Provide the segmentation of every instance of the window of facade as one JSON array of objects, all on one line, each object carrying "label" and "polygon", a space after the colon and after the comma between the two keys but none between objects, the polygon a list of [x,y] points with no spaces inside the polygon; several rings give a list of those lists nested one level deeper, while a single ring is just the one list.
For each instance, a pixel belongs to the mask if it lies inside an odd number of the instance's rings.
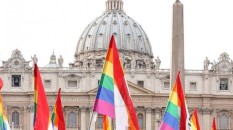
[{"label": "window of facade", "polygon": [[190,90],[192,91],[196,91],[196,82],[190,82]]},{"label": "window of facade", "polygon": [[144,87],[144,81],[137,81],[138,86],[143,87]]},{"label": "window of facade", "polygon": [[226,114],[224,114],[220,116],[220,123],[219,121],[220,125],[220,130],[227,130],[228,128],[228,118]]},{"label": "window of facade", "polygon": [[19,126],[19,113],[16,111],[15,110],[12,114],[12,123],[14,123],[14,128],[18,128]]},{"label": "window of facade", "polygon": [[71,128],[76,128],[77,126],[77,122],[76,113],[72,112],[71,111],[68,115],[68,127]]},{"label": "window of facade", "polygon": [[98,115],[97,122],[96,121],[97,124],[96,125],[97,129],[102,129],[103,127],[103,116],[102,115]]},{"label": "window of facade", "polygon": [[137,119],[138,117],[138,122],[140,130],[141,128],[142,130],[144,125],[143,118],[143,114],[139,113],[141,114],[138,114]]},{"label": "window of facade", "polygon": [[12,75],[12,87],[21,87],[21,75]]},{"label": "window of facade", "polygon": [[219,83],[220,90],[228,90],[228,79],[226,78],[220,78],[220,85]]},{"label": "window of facade", "polygon": [[77,87],[77,80],[69,80],[68,83],[68,87]]},{"label": "window of facade", "polygon": [[51,80],[44,80],[44,85],[46,88],[50,88],[51,86]]},{"label": "window of facade", "polygon": [[164,87],[163,85],[164,89],[170,89],[170,82],[166,81],[164,83]]}]

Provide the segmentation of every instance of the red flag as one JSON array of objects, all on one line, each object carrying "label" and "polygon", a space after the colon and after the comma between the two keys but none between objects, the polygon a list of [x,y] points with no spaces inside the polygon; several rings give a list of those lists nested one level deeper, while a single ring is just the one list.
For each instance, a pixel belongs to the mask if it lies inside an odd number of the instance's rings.
[{"label": "red flag", "polygon": [[0,91],[3,86],[3,81],[1,77],[0,78]]},{"label": "red flag", "polygon": [[50,120],[49,115],[49,109],[45,93],[43,84],[41,78],[39,70],[37,66],[37,64],[35,64],[34,67],[34,130],[48,130],[48,125]]},{"label": "red flag", "polygon": [[60,93],[61,87],[58,92],[57,99],[56,98],[56,103],[55,103],[52,115],[52,120],[51,118],[52,122],[52,125],[53,129],[64,130],[66,129],[65,124],[63,113],[61,100],[60,95]]},{"label": "red flag", "polygon": [[213,119],[212,126],[212,130],[216,130],[216,126],[215,117]]}]

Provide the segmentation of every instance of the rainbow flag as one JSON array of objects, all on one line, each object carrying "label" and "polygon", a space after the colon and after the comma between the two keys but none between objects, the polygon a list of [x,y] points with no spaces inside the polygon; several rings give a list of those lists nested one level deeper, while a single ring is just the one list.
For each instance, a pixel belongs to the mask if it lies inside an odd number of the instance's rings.
[{"label": "rainbow flag", "polygon": [[[6,114],[4,109],[2,97],[0,92],[0,130],[10,130],[10,128],[7,118]],[[3,82],[0,76],[0,89],[1,89],[3,85]]]},{"label": "rainbow flag", "polygon": [[213,119],[212,126],[212,130],[217,130],[216,127],[215,116]]},{"label": "rainbow flag", "polygon": [[111,130],[111,125],[109,117],[105,115],[103,115],[103,130]]},{"label": "rainbow flag", "polygon": [[49,114],[49,109],[45,93],[43,84],[41,78],[39,70],[37,66],[37,64],[35,64],[34,67],[34,130],[48,130],[49,127],[48,126],[50,121]]},{"label": "rainbow flag", "polygon": [[189,130],[200,130],[200,127],[198,117],[197,111],[195,108],[194,111],[190,119],[191,129]]},{"label": "rainbow flag", "polygon": [[58,92],[58,93],[55,105],[54,106],[54,107],[51,119],[52,129],[53,130],[64,130],[66,129],[65,124],[63,113],[61,100],[60,95],[60,93],[61,87]]},{"label": "rainbow flag", "polygon": [[100,82],[94,105],[93,111],[103,115],[105,115],[115,119],[116,123],[116,130],[128,130],[126,129],[135,130],[139,130],[138,122],[137,119],[134,107],[130,96],[129,93],[128,87],[124,76],[124,72],[121,65],[115,41],[114,36],[112,36],[110,42],[104,66],[103,71]]},{"label": "rainbow flag", "polygon": [[172,90],[170,94],[169,100],[160,126],[160,130],[189,130],[189,116],[187,107],[184,93],[182,89],[182,87],[180,79],[180,72],[179,72],[176,79],[175,83]]}]

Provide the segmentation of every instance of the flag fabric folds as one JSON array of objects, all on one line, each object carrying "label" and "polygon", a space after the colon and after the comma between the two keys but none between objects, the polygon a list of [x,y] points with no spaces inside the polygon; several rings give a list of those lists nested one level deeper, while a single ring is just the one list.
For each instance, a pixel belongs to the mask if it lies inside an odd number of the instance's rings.
[{"label": "flag fabric folds", "polygon": [[52,130],[64,130],[66,129],[65,124],[63,113],[61,100],[60,95],[61,87],[58,92],[58,93],[55,105],[54,106],[52,116],[51,115]]},{"label": "flag fabric folds", "polygon": [[216,127],[215,116],[213,119],[212,126],[212,130],[217,130]]},{"label": "flag fabric folds", "polygon": [[34,67],[34,130],[48,130],[48,126],[50,121],[49,114],[49,109],[45,93],[43,84],[41,78],[39,70],[37,66],[37,64],[35,64]]},{"label": "flag fabric folds", "polygon": [[[4,109],[2,97],[0,92],[0,130],[10,130],[10,128],[7,118],[6,114]],[[3,82],[0,76],[0,89],[1,89],[3,85]]]},{"label": "flag fabric folds", "polygon": [[135,111],[129,92],[127,84],[124,76],[124,72],[122,67],[117,49],[115,41],[114,36],[112,36],[110,42],[104,66],[103,71],[99,85],[99,86],[94,105],[93,111],[103,115],[105,115],[115,119],[116,123],[116,130],[126,130],[128,129],[133,130],[139,130],[139,128]]},{"label": "flag fabric folds", "polygon": [[195,108],[194,111],[190,119],[191,129],[189,130],[200,130],[200,127],[198,117],[197,111]]},{"label": "flag fabric folds", "polygon": [[187,107],[184,93],[182,87],[180,77],[180,72],[179,71],[175,82],[175,83],[171,92],[170,95],[164,115],[160,126],[160,130],[189,130],[190,126],[189,121],[189,116]]}]

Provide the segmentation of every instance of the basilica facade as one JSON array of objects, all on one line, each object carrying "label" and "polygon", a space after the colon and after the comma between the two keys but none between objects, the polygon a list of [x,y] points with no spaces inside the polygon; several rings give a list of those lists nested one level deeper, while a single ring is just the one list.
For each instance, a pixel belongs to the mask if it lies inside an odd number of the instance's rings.
[{"label": "basilica facade", "polygon": [[[50,62],[44,67],[39,67],[47,96],[50,110],[52,112],[58,89],[61,88],[61,96],[66,124],[67,130],[87,130],[89,126],[96,93],[101,75],[106,53],[111,35],[115,36],[118,49],[120,54],[122,66],[124,67],[125,74],[132,100],[136,111],[139,124],[141,130],[159,130],[159,128],[169,95],[172,83],[170,83],[170,69],[160,69],[161,61],[166,59],[159,59],[159,57],[154,57],[152,51],[149,39],[140,24],[127,15],[123,8],[123,0],[106,0],[106,11],[90,23],[83,32],[78,42],[74,53],[75,61],[69,64],[69,67],[63,67],[63,60],[62,56],[57,57],[53,52],[50,58]],[[212,118],[216,116],[217,128],[221,130],[233,130],[233,62],[227,53],[224,52],[218,56],[216,61],[209,61],[207,56],[204,61],[202,70],[185,70],[184,75],[185,78],[184,85],[187,103],[190,114],[196,107],[198,110],[199,118],[201,129],[211,129]],[[15,130],[33,130],[33,119],[34,91],[33,68],[32,63],[38,62],[36,55],[30,59],[25,59],[20,50],[16,49],[12,53],[9,59],[4,59],[0,70],[0,75],[3,79],[4,85],[2,92],[3,99],[10,126]],[[91,130],[102,130],[102,115],[98,115],[95,123],[91,125]]]}]

